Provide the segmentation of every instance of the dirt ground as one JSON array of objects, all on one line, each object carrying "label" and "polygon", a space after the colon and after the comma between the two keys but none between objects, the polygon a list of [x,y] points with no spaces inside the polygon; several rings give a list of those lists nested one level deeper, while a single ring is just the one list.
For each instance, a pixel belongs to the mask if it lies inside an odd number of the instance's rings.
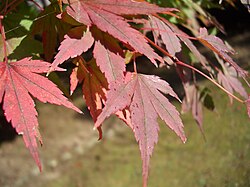
[{"label": "dirt ground", "polygon": [[[39,115],[40,130],[45,144],[40,149],[40,154],[43,167],[43,171],[41,174],[38,170],[28,151],[23,144],[22,137],[16,135],[6,122],[2,116],[0,119],[0,187],[19,187],[44,186],[47,182],[60,177],[65,170],[68,161],[75,162],[75,167],[81,167],[77,165],[79,156],[86,154],[94,145],[98,143],[98,135],[96,131],[93,131],[93,123],[87,113],[84,115],[78,115],[73,111],[57,106],[46,104],[37,103],[37,107]],[[238,53],[234,58],[238,62],[245,68],[250,68],[250,32],[245,32],[238,35],[233,36],[227,39]],[[105,138],[112,139],[115,127],[109,128],[111,124],[113,127],[115,123],[122,123],[115,119],[110,119],[107,123],[107,127],[105,130]],[[79,97],[72,100],[79,107],[83,109],[82,99]]]}]

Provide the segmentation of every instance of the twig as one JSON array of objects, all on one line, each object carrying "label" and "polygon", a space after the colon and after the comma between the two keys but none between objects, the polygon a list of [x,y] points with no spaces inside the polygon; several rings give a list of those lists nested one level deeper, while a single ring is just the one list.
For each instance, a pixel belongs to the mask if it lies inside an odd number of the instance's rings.
[{"label": "twig", "polygon": [[189,68],[198,73],[206,78],[214,84],[225,92],[232,97],[238,101],[242,103],[244,103],[244,101],[239,98],[238,97],[234,95],[223,87],[221,85],[211,78],[204,73],[192,66],[188,64],[182,62],[178,60],[179,61],[175,61],[176,64]]},{"label": "twig", "polygon": [[38,8],[39,9],[42,11],[44,11],[44,8],[39,5],[36,1],[32,0],[29,0],[34,3]]},{"label": "twig", "polygon": [[159,50],[164,54],[170,58],[173,62],[179,65],[181,65],[190,69],[198,73],[204,77],[206,78],[213,83],[222,90],[232,97],[236,100],[240,102],[241,103],[245,103],[245,102],[236,96],[234,95],[223,87],[218,83],[210,77],[204,73],[192,66],[185,63],[181,61],[176,57],[169,54],[168,52],[157,45],[152,41],[145,36],[145,39],[151,44]]}]

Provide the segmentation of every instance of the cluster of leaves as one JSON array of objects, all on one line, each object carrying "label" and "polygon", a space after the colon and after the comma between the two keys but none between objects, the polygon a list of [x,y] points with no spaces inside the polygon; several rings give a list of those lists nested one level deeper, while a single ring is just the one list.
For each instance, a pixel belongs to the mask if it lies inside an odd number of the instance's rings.
[{"label": "cluster of leaves", "polygon": [[[172,7],[179,8],[177,9],[181,11],[176,14],[182,19],[178,19],[175,17],[167,17],[170,21],[176,24],[180,24],[192,32],[192,34],[197,35],[199,34],[198,31],[200,27],[201,23],[207,27],[216,26],[216,27],[211,27],[213,28],[213,32],[217,32],[215,28],[218,28],[220,31],[225,32],[223,26],[207,11],[205,10],[213,8],[220,9],[222,6],[218,4],[218,1],[204,0],[189,0],[171,1],[151,0],[150,2],[159,4],[159,5],[167,7]],[[234,5],[233,1],[231,0],[226,1],[226,2],[232,5]]]},{"label": "cluster of leaves", "polygon": [[[0,4],[0,28],[1,32],[0,45],[0,102],[7,120],[11,123],[18,133],[23,135],[24,142],[41,170],[41,165],[39,159],[36,139],[43,143],[38,130],[37,114],[33,97],[45,103],[47,102],[67,107],[81,113],[48,78],[38,74],[45,73],[49,74],[55,71],[65,71],[58,66],[66,61],[74,65],[70,77],[70,94],[73,94],[78,84],[82,84],[82,93],[101,139],[102,135],[101,126],[105,119],[114,114],[124,121],[132,130],[139,145],[143,166],[143,186],[147,186],[149,161],[158,138],[159,125],[156,118],[160,117],[185,143],[186,139],[183,129],[183,125],[179,113],[164,94],[167,94],[181,101],[167,82],[154,75],[147,75],[139,73],[136,67],[138,56],[144,56],[157,67],[166,67],[170,66],[176,69],[176,73],[182,81],[185,93],[182,104],[182,112],[190,110],[202,131],[202,104],[213,110],[210,93],[208,89],[200,90],[195,77],[197,73],[208,79],[228,94],[231,100],[235,99],[247,105],[249,117],[250,115],[250,100],[238,77],[242,77],[247,83],[247,72],[240,68],[228,54],[235,52],[220,39],[213,35],[209,35],[206,28],[200,28],[194,37],[190,37],[171,22],[158,14],[167,15],[176,18],[177,8],[165,8],[140,0],[69,0],[53,1],[41,11],[39,15],[34,14],[32,20],[26,20],[24,26],[25,34],[21,36],[11,32],[16,26],[8,27],[12,18],[19,14],[23,16],[19,21],[20,26],[26,14],[18,11],[17,5],[28,6],[21,0],[10,0]],[[198,41],[212,50],[218,59],[218,63],[210,63],[198,50],[192,41]],[[194,56],[196,60],[184,62],[178,58],[184,49],[188,49]],[[132,63],[135,71],[129,72],[126,67]],[[235,91],[244,98],[243,100],[234,95]],[[146,37],[145,33],[151,33],[152,39]],[[199,69],[194,67],[194,63],[199,63]],[[31,50],[26,47],[32,45]],[[32,31],[27,34],[28,29]]]}]

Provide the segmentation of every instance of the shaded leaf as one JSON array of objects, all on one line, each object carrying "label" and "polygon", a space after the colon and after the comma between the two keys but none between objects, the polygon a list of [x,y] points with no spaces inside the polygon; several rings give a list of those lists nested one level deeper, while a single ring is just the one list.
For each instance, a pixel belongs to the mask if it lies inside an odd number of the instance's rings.
[{"label": "shaded leaf", "polygon": [[211,69],[208,65],[208,63],[206,59],[199,51],[193,43],[189,38],[190,38],[187,34],[182,31],[177,27],[171,23],[166,20],[163,21],[172,29],[174,33],[178,34],[178,36],[182,42],[186,45],[193,54],[202,65],[203,67],[209,71],[211,71]]},{"label": "shaded leaf", "polygon": [[202,103],[200,99],[200,94],[197,89],[195,85],[193,84],[186,83],[184,84],[185,96],[182,102],[182,112],[185,113],[191,110],[192,112],[193,117],[195,120],[202,134],[204,135],[203,126],[203,116]]},{"label": "shaded leaf", "polygon": [[15,49],[12,54],[9,55],[9,59],[21,60],[23,58],[28,57],[32,55],[34,58],[37,57],[38,57],[38,55],[43,53],[42,45],[41,42],[38,41],[33,38],[29,35],[25,37],[24,37],[21,42]]},{"label": "shaded leaf", "polygon": [[[221,71],[220,71],[217,76],[218,82],[228,91],[233,94],[234,91],[238,93],[243,97],[246,99],[247,97],[248,99],[248,95],[241,83],[237,78],[229,74],[228,73],[224,75]],[[229,94],[229,96],[231,102],[233,101],[231,96]]]},{"label": "shaded leaf", "polygon": [[199,41],[207,47],[209,48],[217,54],[224,60],[233,66],[237,71],[240,75],[240,76],[245,77],[248,73],[248,72],[244,70],[236,64],[233,60],[228,54],[229,53],[233,54],[234,52],[233,50],[228,48],[221,39],[213,35],[208,35],[206,28],[200,28],[200,36],[198,37]]},{"label": "shaded leaf", "polygon": [[185,96],[182,101],[182,113],[187,113],[185,112],[191,111],[194,118],[204,138],[205,138],[203,128],[203,116],[202,103],[200,93],[197,86],[193,83],[189,83],[192,82],[192,78],[194,78],[190,70],[187,70],[180,66],[177,66],[177,71],[180,77],[181,78],[185,93]]},{"label": "shaded leaf", "polygon": [[69,29],[69,25],[57,18],[56,15],[59,11],[59,8],[57,4],[53,3],[45,8],[39,15],[39,19],[37,19],[34,23],[32,27],[32,31],[33,35],[37,34],[41,34],[42,36],[43,47],[45,58],[45,59],[49,61],[53,58],[57,44],[59,38],[59,42],[63,41],[63,36],[67,33]]},{"label": "shaded leaf", "polygon": [[81,58],[76,58],[74,61],[77,67],[75,68],[74,69],[71,75],[71,93],[73,93],[75,86],[76,88],[77,83],[83,83],[82,85],[82,89],[86,102],[87,105],[91,115],[95,122],[102,109],[103,101],[107,100],[106,99],[106,91],[108,87],[108,85],[107,81],[104,76],[100,70],[97,66],[94,60],[90,61],[91,62],[86,62]]},{"label": "shaded leaf", "polygon": [[[76,87],[78,83],[83,83],[82,86],[82,92],[91,115],[94,122],[96,121],[98,117],[102,110],[103,105],[106,100],[106,91],[108,87],[108,84],[106,79],[96,64],[97,63],[93,60],[89,62],[85,62],[82,58],[77,58],[73,60],[77,67],[73,69],[72,73],[70,77],[70,83],[71,85],[70,90],[71,94],[72,94]],[[102,134],[101,127],[98,127],[99,135],[99,139],[103,138],[102,137]]]},{"label": "shaded leaf", "polygon": [[200,100],[200,94],[197,89],[195,89],[193,95],[192,102],[193,100],[192,105],[192,114],[198,125],[203,135],[204,135],[203,124],[203,117],[202,102]]},{"label": "shaded leaf", "polygon": [[159,41],[159,37],[161,37],[163,43],[166,47],[166,48],[169,53],[170,54],[174,56],[176,53],[181,51],[181,44],[179,39],[169,26],[159,19],[153,16],[151,16],[150,19],[151,26],[153,31],[153,33],[155,36],[156,41],[158,45],[161,45],[161,42]]},{"label": "shaded leaf", "polygon": [[213,99],[210,93],[212,92],[206,87],[201,91],[200,96],[200,100],[202,100],[204,106],[208,109],[212,111],[216,108],[215,107]]}]

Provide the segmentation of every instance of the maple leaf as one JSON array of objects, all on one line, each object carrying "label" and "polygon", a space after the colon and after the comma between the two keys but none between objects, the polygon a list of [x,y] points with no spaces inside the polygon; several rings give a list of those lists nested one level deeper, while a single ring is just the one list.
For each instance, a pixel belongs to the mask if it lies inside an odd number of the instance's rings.
[{"label": "maple leaf", "polygon": [[57,66],[70,58],[73,58],[79,56],[84,52],[85,52],[93,45],[94,41],[94,39],[89,31],[83,32],[84,27],[76,27],[69,31],[69,32],[66,36],[65,34],[65,38],[61,43],[61,44],[59,48],[59,51],[55,57],[55,59],[52,64],[50,70],[51,71],[53,71]]},{"label": "maple leaf", "polygon": [[190,110],[192,111],[192,114],[197,123],[199,128],[203,135],[203,118],[202,103],[200,100],[200,94],[197,89],[195,85],[191,85],[187,83],[185,85],[184,83],[185,94],[185,98],[183,99],[182,108],[182,112],[184,113]]},{"label": "maple leaf", "polygon": [[169,53],[170,54],[174,56],[175,54],[176,53],[181,51],[181,44],[179,39],[169,26],[159,19],[153,16],[151,16],[150,19],[150,23],[153,30],[153,32],[155,39],[159,46],[162,43],[160,42],[159,42],[158,38],[161,37],[162,41],[164,44],[166,48]]},{"label": "maple leaf", "polygon": [[38,34],[42,33],[43,50],[44,50],[45,59],[49,61],[52,59],[55,51],[58,40],[58,37],[60,42],[63,40],[63,36],[66,34],[69,29],[69,24],[67,24],[56,17],[56,12],[58,12],[58,6],[55,2],[47,6],[45,10],[40,13],[39,18],[41,19],[37,19],[34,23],[32,27],[32,34]]},{"label": "maple leaf", "polygon": [[[38,60],[32,60],[29,58],[25,58],[19,61],[7,63],[1,62],[0,65],[0,101],[3,102],[3,108],[7,121],[11,122],[13,127],[15,128],[18,134],[22,134],[25,144],[36,162],[41,171],[41,164],[39,160],[39,155],[38,155],[36,138],[38,138],[41,143],[42,141],[38,129],[37,112],[35,108],[35,104],[31,96],[31,95],[39,100],[44,103],[48,102],[53,104],[62,105],[66,107],[70,108],[80,113],[83,113],[77,108],[63,96],[61,91],[56,87],[56,85],[46,78],[36,73],[43,73],[48,71],[50,63],[45,62]],[[61,70],[59,67],[57,70]]]},{"label": "maple leaf", "polygon": [[[188,39],[192,37],[190,37],[173,24],[171,23],[167,20],[163,18],[160,19],[154,16],[150,16],[150,21],[145,23],[144,24],[146,28],[149,27],[152,31],[154,35],[155,42],[159,45],[160,44],[161,46],[162,42],[163,42],[168,52],[172,55],[174,55],[181,50],[181,45],[180,41],[182,41],[189,49],[196,58],[202,65],[202,66],[210,72],[211,71],[212,71],[210,66],[208,66],[208,63],[206,59],[199,51],[190,39]],[[159,40],[159,35],[161,38],[161,40]]]},{"label": "maple leaf", "polygon": [[158,139],[158,135],[159,127],[157,121],[158,116],[181,138],[184,143],[186,140],[183,130],[183,125],[178,112],[175,108],[162,93],[169,94],[174,97],[179,99],[168,83],[162,80],[155,76],[149,75],[135,74],[127,73],[124,82],[119,81],[115,81],[110,85],[110,89],[107,95],[107,101],[103,110],[101,114],[99,115],[95,124],[95,127],[99,127],[104,120],[112,114],[123,109],[128,108],[130,112],[131,116],[131,123],[136,139],[139,143],[141,153],[141,157],[143,161],[143,181],[145,187],[147,183],[149,161],[150,157],[152,154],[154,146]]},{"label": "maple leaf", "polygon": [[191,71],[183,68],[184,67],[178,66],[177,67],[177,71],[182,81],[183,87],[185,92],[185,96],[182,101],[181,110],[182,113],[185,113],[191,110],[192,112],[193,117],[195,120],[200,130],[204,137],[205,139],[203,128],[203,118],[202,103],[200,97],[200,93],[199,93],[197,85],[189,82],[192,82],[192,75]]},{"label": "maple leaf", "polygon": [[[84,6],[80,6],[84,3],[97,8],[105,10],[109,12],[111,12],[118,15],[136,15],[141,14],[139,15],[145,14],[164,13],[168,13],[172,11],[177,11],[177,9],[173,8],[166,8],[160,7],[154,4],[151,4],[145,1],[127,0],[118,0],[120,1],[114,0],[63,0],[63,2],[67,4],[68,3],[69,3],[71,7],[74,3],[75,4],[79,5],[79,9],[84,9]],[[78,17],[81,17],[83,15],[78,14]],[[84,18],[87,15],[83,14]]]},{"label": "maple leaf", "polygon": [[[154,51],[149,45],[144,37],[140,32],[135,29],[131,28],[131,27],[123,17],[118,15],[114,13],[116,8],[123,6],[119,3],[120,1],[115,1],[111,0],[107,1],[102,0],[92,1],[82,1],[76,0],[78,1],[71,1],[70,5],[66,9],[67,13],[71,16],[76,20],[88,26],[97,26],[101,30],[108,33],[122,42],[129,45],[137,52],[144,55],[149,58],[151,62],[157,65],[155,60],[162,61],[162,58],[154,52]],[[128,3],[132,6],[139,2],[125,1],[121,1]],[[104,5],[109,5],[113,7],[111,10]],[[136,12],[133,14],[141,14]],[[161,12],[160,10],[155,12]],[[159,8],[162,10],[164,9]]]},{"label": "maple leaf", "polygon": [[[103,74],[98,67],[93,59],[89,62],[85,62],[80,56],[79,58],[74,59],[74,63],[75,63],[77,67],[73,69],[72,73],[70,77],[70,81],[71,85],[70,90],[71,94],[73,93],[78,83],[82,83],[83,81],[82,89],[84,96],[87,105],[93,120],[96,121],[98,116],[101,112],[103,104],[106,99],[106,91],[108,87],[108,83]],[[98,128],[99,132],[99,139],[103,138],[102,137],[102,133],[101,128]]]},{"label": "maple leaf", "polygon": [[[217,77],[219,83],[225,88],[226,88],[226,90],[233,94],[234,91],[238,93],[243,97],[246,99],[248,97],[247,93],[242,85],[242,84],[235,76],[231,75],[228,73],[225,74],[225,75],[220,71],[219,70]],[[233,101],[231,96],[229,94],[229,97],[232,104],[232,100]]]},{"label": "maple leaf", "polygon": [[211,70],[211,69],[208,65],[208,63],[206,59],[199,51],[193,43],[189,38],[190,38],[187,34],[182,31],[177,27],[175,25],[164,19],[164,23],[165,23],[170,27],[173,32],[177,34],[179,39],[187,46],[192,53],[202,65],[202,66],[210,72]]},{"label": "maple leaf", "polygon": [[94,53],[94,57],[96,58],[96,62],[97,62],[101,70],[105,73],[105,77],[107,78],[108,82],[111,82],[118,79],[122,79],[124,77],[125,67],[125,60],[118,54],[116,54],[107,49],[99,42],[95,42]]},{"label": "maple leaf", "polygon": [[126,69],[125,63],[125,59],[122,57],[123,53],[123,52],[119,44],[116,40],[106,33],[101,32],[96,29],[93,29],[92,32],[96,41],[94,47],[93,54],[96,60],[97,65],[99,66],[101,71],[104,73],[107,80],[110,83],[115,80],[122,79],[124,78],[124,73]]},{"label": "maple leaf", "polygon": [[224,60],[233,66],[240,76],[245,77],[249,73],[240,67],[239,67],[237,63],[234,62],[232,58],[227,54],[229,53],[234,54],[234,51],[224,44],[224,42],[219,38],[213,35],[208,35],[207,29],[205,28],[200,28],[200,35],[198,38],[199,41],[204,45],[209,48],[217,54]]}]

